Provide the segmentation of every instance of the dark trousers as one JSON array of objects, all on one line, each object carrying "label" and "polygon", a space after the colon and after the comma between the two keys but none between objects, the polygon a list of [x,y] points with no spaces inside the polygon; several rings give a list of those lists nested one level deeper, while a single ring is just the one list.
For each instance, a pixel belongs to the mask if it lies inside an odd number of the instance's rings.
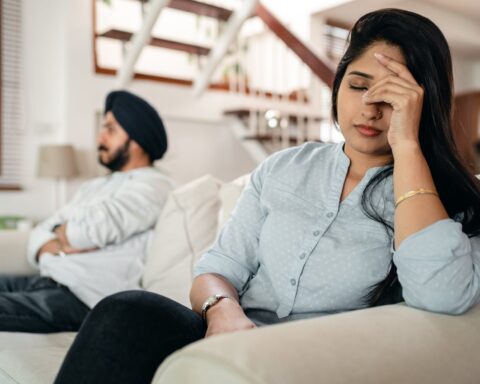
[{"label": "dark trousers", "polygon": [[173,352],[193,342],[203,338],[206,332],[206,325],[202,317],[188,308],[168,298],[145,291],[127,291],[110,296],[100,302],[88,315],[66,357],[56,379],[55,384],[99,383],[132,384],[150,383],[156,370],[162,361]]},{"label": "dark trousers", "polygon": [[0,275],[0,331],[15,332],[48,333],[66,331],[77,331],[89,311],[88,307],[84,304],[67,288],[46,277],[34,276],[21,277]]}]

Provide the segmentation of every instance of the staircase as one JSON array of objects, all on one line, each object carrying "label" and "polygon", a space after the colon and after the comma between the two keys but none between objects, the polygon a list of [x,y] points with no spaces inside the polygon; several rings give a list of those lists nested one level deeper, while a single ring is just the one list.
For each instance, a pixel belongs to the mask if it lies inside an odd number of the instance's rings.
[{"label": "staircase", "polygon": [[[225,115],[235,117],[244,123],[244,139],[259,142],[268,153],[307,141],[340,141],[342,137],[330,122],[330,87],[333,80],[333,71],[268,10],[259,2],[254,11],[245,23],[210,80],[209,89],[224,91],[239,97],[238,107],[225,110]],[[192,86],[208,61],[214,47],[235,11],[234,7],[243,2],[231,2],[230,8],[204,1],[186,0],[171,0],[156,22],[148,42],[135,67],[134,78],[147,79],[187,86]],[[115,24],[116,3],[121,3],[140,25],[149,5],[147,0],[111,0],[111,5],[107,6],[104,0],[92,0],[94,16],[95,65],[97,73],[115,75],[139,25],[119,26]],[[109,49],[116,52],[117,62],[109,61],[104,54]],[[165,27],[173,20],[185,21],[180,27]],[[147,69],[146,63],[148,58],[157,65]],[[167,71],[162,67],[167,60],[171,61]]]}]

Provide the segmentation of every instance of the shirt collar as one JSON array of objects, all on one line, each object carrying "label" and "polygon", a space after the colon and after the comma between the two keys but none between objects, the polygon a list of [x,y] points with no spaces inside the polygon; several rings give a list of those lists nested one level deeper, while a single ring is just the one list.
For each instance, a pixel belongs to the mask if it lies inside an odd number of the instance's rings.
[{"label": "shirt collar", "polygon": [[[349,167],[351,162],[347,155],[345,154],[344,149],[345,142],[339,142],[336,149],[338,157],[338,163],[341,168],[344,169],[348,170],[348,166]],[[368,176],[368,180],[369,179],[382,170],[385,169],[391,165],[392,164],[388,164],[386,165],[369,168],[364,176]]]}]

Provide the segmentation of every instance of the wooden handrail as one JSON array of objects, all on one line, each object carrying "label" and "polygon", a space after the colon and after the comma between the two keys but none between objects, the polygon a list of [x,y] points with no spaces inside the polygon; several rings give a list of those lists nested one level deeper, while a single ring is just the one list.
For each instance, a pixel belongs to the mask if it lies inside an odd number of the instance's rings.
[{"label": "wooden handrail", "polygon": [[334,76],[334,72],[314,53],[301,41],[286,27],[267,9],[259,2],[256,8],[256,15],[268,26],[270,30],[292,50],[310,69],[315,75],[331,88],[333,83]]}]

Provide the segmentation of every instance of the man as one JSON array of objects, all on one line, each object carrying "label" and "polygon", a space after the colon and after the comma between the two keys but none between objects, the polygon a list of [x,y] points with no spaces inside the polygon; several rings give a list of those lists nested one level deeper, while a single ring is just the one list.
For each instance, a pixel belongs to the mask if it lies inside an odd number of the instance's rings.
[{"label": "man", "polygon": [[104,297],[120,291],[139,288],[145,252],[152,234],[152,229],[161,211],[172,185],[171,181],[152,166],[154,160],[161,159],[167,148],[167,138],[162,121],[155,109],[142,99],[126,91],[116,91],[109,94],[106,100],[103,126],[97,137],[99,162],[112,171],[109,175],[96,178],[82,185],[69,204],[41,223],[34,229],[29,240],[28,259],[40,272],[40,276],[22,277],[0,276],[0,331],[44,332],[75,331],[93,306]]}]

